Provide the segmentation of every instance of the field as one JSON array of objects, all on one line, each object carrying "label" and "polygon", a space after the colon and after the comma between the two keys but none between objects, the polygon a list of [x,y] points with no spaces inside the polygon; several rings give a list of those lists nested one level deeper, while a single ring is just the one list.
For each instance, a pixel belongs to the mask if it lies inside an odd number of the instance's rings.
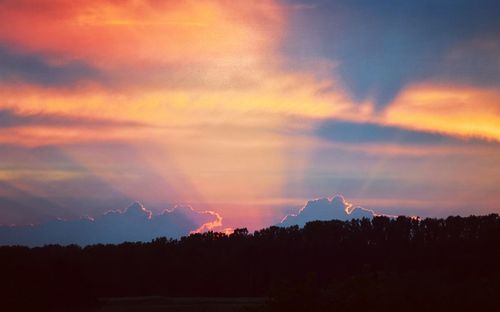
[{"label": "field", "polygon": [[106,312],[158,312],[162,311],[175,312],[193,312],[197,311],[210,312],[241,312],[252,311],[264,304],[264,298],[177,298],[155,297],[139,297],[135,298],[111,298],[103,300],[103,306],[97,311]]}]

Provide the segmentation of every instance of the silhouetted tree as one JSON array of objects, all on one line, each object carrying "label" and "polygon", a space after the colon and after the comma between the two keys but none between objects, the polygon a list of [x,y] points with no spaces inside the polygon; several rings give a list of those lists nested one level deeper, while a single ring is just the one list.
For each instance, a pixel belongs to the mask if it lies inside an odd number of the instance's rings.
[{"label": "silhouetted tree", "polygon": [[73,308],[89,309],[98,305],[98,298],[157,295],[162,296],[269,296],[267,310],[330,311],[430,311],[498,310],[500,287],[500,219],[497,214],[487,216],[451,217],[444,219],[389,218],[385,217],[346,221],[316,221],[307,223],[304,227],[271,227],[250,233],[245,229],[237,229],[230,235],[215,232],[197,233],[177,240],[158,238],[148,243],[130,242],[118,245],[64,246],[51,245],[38,248],[29,248],[18,246],[0,247],[0,287],[2,311],[30,310],[68,311]]}]

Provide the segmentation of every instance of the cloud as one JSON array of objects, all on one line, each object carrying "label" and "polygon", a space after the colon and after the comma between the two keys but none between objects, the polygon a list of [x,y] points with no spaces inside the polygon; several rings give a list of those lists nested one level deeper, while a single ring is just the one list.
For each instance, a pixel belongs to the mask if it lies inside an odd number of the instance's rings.
[{"label": "cloud", "polygon": [[200,88],[228,90],[235,87],[244,88],[253,83],[254,78],[249,79],[249,73],[255,69],[257,63],[264,63],[267,69],[279,45],[285,24],[285,10],[276,0],[264,0],[254,4],[238,1],[215,0],[211,1],[161,1],[149,0],[139,1],[127,0],[121,1],[75,0],[70,3],[63,0],[26,0],[12,1],[0,1],[0,19],[5,27],[0,28],[0,82],[8,84],[15,82],[41,87],[66,87],[85,82],[84,86],[98,86],[108,90],[142,88]]},{"label": "cloud", "polygon": [[133,121],[121,121],[96,118],[85,118],[61,114],[41,113],[32,113],[22,114],[14,110],[8,109],[0,109],[0,129],[7,128],[37,126],[56,127],[135,127],[146,126],[142,123]]},{"label": "cloud", "polygon": [[[46,222],[55,218],[74,219],[84,215],[98,215],[117,207],[125,207],[135,198],[144,198],[128,194],[112,183],[104,178],[101,174],[119,162],[127,162],[127,173],[133,172],[133,165],[130,160],[131,149],[127,149],[119,144],[110,144],[100,149],[95,145],[91,148],[87,145],[75,145],[65,147],[57,146],[46,146],[33,148],[14,145],[0,145],[0,225],[7,225],[14,224],[21,225]],[[74,149],[86,148],[91,151],[91,159],[101,165],[100,170],[91,170],[73,156]],[[106,162],[101,159],[111,150],[121,158],[113,156],[112,161]],[[142,186],[147,189],[153,188],[148,183],[141,181]],[[124,182],[123,171],[119,171],[120,177]],[[142,177],[148,176],[142,171]],[[154,207],[158,212],[160,207]]]},{"label": "cloud", "polygon": [[205,216],[206,217],[212,217],[216,218],[212,221],[203,223],[200,227],[189,233],[201,233],[203,232],[212,230],[221,226],[222,226],[222,217],[217,213],[213,211],[207,211],[197,212],[191,208],[189,208],[190,213],[199,216],[200,214]]},{"label": "cloud", "polygon": [[24,226],[0,226],[0,245],[17,245],[38,246],[48,244],[74,244],[85,245],[101,243],[121,243],[127,241],[149,241],[157,237],[163,237],[178,238],[194,231],[203,231],[222,225],[222,217],[214,211],[197,211],[187,206],[178,206],[170,210],[165,210],[160,214],[154,215],[140,203],[136,202],[123,210],[113,210],[94,218],[83,218],[75,220],[57,220],[38,225]]},{"label": "cloud", "polygon": [[152,0],[140,1],[125,0],[119,1],[75,0],[70,3],[59,0],[42,0],[35,3],[31,0],[9,1],[0,1],[0,20],[4,21],[5,27],[0,28],[0,39],[24,50],[54,55],[62,59],[77,59],[92,62],[102,68],[108,68],[136,62],[147,63],[190,63],[204,61],[208,58],[217,58],[240,54],[254,53],[275,43],[274,29],[279,32],[282,22],[282,9],[271,0],[261,1],[257,4],[248,5],[239,1],[156,1]]},{"label": "cloud", "polygon": [[19,54],[4,46],[0,45],[0,82],[17,83],[30,83],[45,86],[70,86],[82,81],[95,80],[101,80],[103,77],[98,70],[82,62],[73,61],[62,63],[51,63],[41,55],[31,54]]},{"label": "cloud", "polygon": [[450,85],[426,84],[409,85],[384,112],[384,119],[388,124],[416,129],[423,131],[432,131],[449,134],[458,137],[469,137],[500,141],[500,95],[499,88],[480,88],[464,85]]},{"label": "cloud", "polygon": [[50,215],[60,215],[69,216],[71,214],[58,204],[54,202],[49,198],[45,198],[22,189],[5,181],[0,180],[0,226],[4,224],[20,223],[25,224],[33,220],[46,221],[50,220]]},{"label": "cloud", "polygon": [[[331,119],[321,123],[316,130],[316,134],[321,138],[333,141],[345,143],[383,143],[406,144],[416,144],[414,145],[427,144],[463,143],[467,141],[464,138],[433,132],[421,130],[406,129],[402,127],[377,124],[375,123],[361,123]],[[469,142],[479,142],[479,139],[470,139]]]},{"label": "cloud", "polygon": [[[392,102],[402,89],[408,85],[425,80],[455,82],[466,82],[477,86],[492,85],[499,86],[500,79],[499,55],[495,46],[478,46],[476,42],[496,42],[500,33],[499,2],[494,0],[474,1],[459,0],[453,1],[378,1],[318,0],[316,10],[301,11],[301,16],[296,16],[293,34],[289,39],[287,51],[300,56],[325,57],[337,61],[336,72],[349,90],[356,101],[372,100],[377,107],[384,107]],[[302,4],[311,2],[288,0],[289,2]]]},{"label": "cloud", "polygon": [[291,226],[295,225],[304,226],[307,222],[319,220],[322,221],[332,220],[334,219],[343,221],[347,220],[365,218],[371,218],[376,215],[373,211],[360,207],[353,207],[353,205],[345,200],[341,195],[335,195],[332,199],[324,198],[309,201],[297,214],[292,214],[288,215],[281,221],[280,226]]}]

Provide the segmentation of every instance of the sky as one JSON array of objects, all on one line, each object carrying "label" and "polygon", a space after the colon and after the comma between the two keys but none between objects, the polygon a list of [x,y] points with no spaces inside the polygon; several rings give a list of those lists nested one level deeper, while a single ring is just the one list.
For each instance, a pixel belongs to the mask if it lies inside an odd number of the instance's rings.
[{"label": "sky", "polygon": [[[258,1],[220,0],[187,1],[129,0],[0,0],[0,217],[0,226],[40,224],[61,220],[100,220],[113,211],[126,215],[128,207],[135,202],[151,215],[161,216],[180,207],[189,215],[213,216],[204,229],[225,230],[238,227],[257,229],[281,222],[285,216],[297,215],[310,199],[325,198],[328,207],[339,200],[380,214],[437,217],[500,212],[500,3],[496,1],[433,0],[405,1],[334,0],[328,1],[262,0]],[[192,221],[190,232],[204,225]]]}]

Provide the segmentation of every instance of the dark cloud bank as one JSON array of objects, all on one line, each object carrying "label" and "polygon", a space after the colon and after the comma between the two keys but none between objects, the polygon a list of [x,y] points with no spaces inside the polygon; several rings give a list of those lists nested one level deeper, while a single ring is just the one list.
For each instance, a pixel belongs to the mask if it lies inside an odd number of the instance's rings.
[{"label": "dark cloud bank", "polygon": [[154,215],[140,204],[136,202],[124,210],[110,211],[94,219],[90,218],[85,218],[74,220],[56,220],[39,225],[27,226],[0,226],[0,245],[16,245],[39,246],[47,244],[60,244],[64,245],[71,244],[85,245],[101,243],[121,243],[125,241],[149,241],[157,237],[168,237],[177,238],[195,231],[203,231],[222,224],[222,219],[217,213],[209,211],[196,211],[189,207],[178,206],[171,210],[165,210],[162,214]]}]

